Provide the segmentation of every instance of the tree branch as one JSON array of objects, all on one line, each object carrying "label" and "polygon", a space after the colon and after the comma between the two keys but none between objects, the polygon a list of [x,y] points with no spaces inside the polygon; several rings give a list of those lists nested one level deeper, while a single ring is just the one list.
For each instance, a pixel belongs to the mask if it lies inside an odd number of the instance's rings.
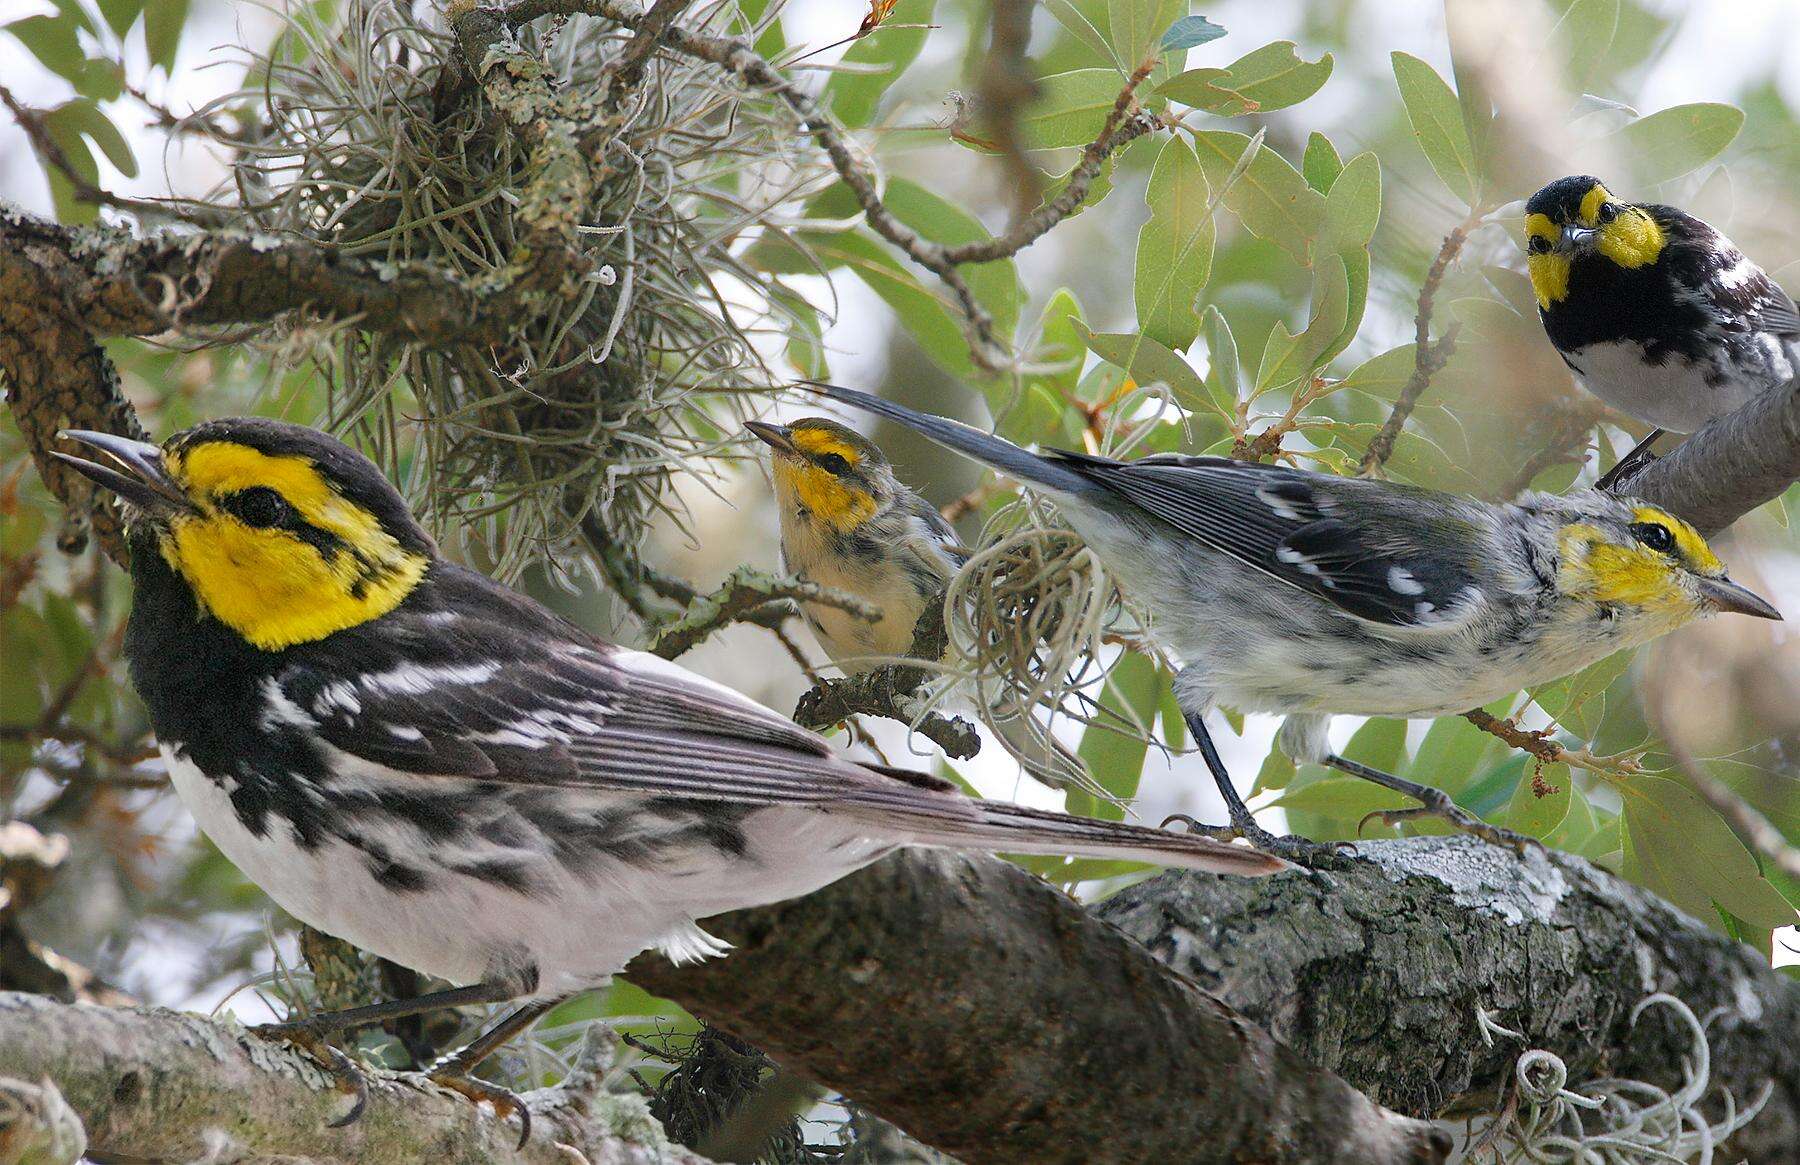
[{"label": "tree branch", "polygon": [[134,1160],[275,1160],[392,1165],[428,1161],[569,1165],[568,1145],[589,1160],[650,1165],[703,1165],[701,1158],[668,1143],[639,1098],[604,1093],[602,1078],[610,1061],[610,1032],[599,1023],[589,1028],[574,1071],[561,1084],[524,1095],[533,1116],[533,1136],[523,1149],[516,1149],[517,1123],[500,1121],[459,1095],[429,1084],[419,1075],[369,1070],[369,1108],[358,1122],[338,1130],[327,1126],[346,1108],[346,1097],[306,1055],[248,1036],[238,1024],[155,1008],[107,1008],[63,1004],[38,996],[0,992],[0,1076],[52,1080],[83,1123],[91,1151]]},{"label": "tree branch", "polygon": [[1095,911],[1311,1061],[1338,1073],[1373,1099],[1413,1115],[1492,1111],[1522,1046],[1487,1046],[1476,1018],[1477,1008],[1567,1062],[1573,1080],[1595,1072],[1676,1084],[1687,1037],[1672,1025],[1630,1024],[1630,1012],[1646,994],[1666,990],[1701,1014],[1720,1008],[1711,1030],[1713,1078],[1743,1104],[1772,1080],[1769,1106],[1735,1142],[1726,1160],[1776,1161],[1800,1141],[1800,1008],[1800,984],[1769,967],[1764,957],[1689,918],[1654,896],[1570,855],[1534,851],[1522,859],[1468,837],[1362,842],[1347,869],[1312,879],[1285,877],[1251,882],[1198,874],[1169,874],[1138,884],[1103,902]]},{"label": "tree branch", "polygon": [[1783,493],[1800,478],[1800,376],[1765,394],[1733,413],[1712,422],[1637,473],[1619,482],[1614,491],[1661,505],[1683,517],[1709,536],[1727,527],[1744,514]]},{"label": "tree branch", "polygon": [[[675,659],[724,626],[740,621],[755,620],[768,608],[785,600],[818,603],[838,608],[870,623],[881,618],[880,608],[854,595],[805,580],[774,578],[745,565],[734,570],[714,593],[695,599],[681,617],[660,627],[649,650],[666,659]],[[787,613],[777,608],[781,618]]]},{"label": "tree branch", "polygon": [[1051,887],[1006,862],[934,851],[903,851],[802,900],[727,915],[704,925],[737,948],[725,959],[676,969],[659,956],[643,955],[627,970],[633,982],[671,998],[764,1049],[784,1065],[855,1097],[925,1141],[974,1165],[1058,1162],[1356,1162],[1368,1165],[1442,1161],[1449,1145],[1443,1131],[1382,1111],[1335,1077],[1312,1067]]}]

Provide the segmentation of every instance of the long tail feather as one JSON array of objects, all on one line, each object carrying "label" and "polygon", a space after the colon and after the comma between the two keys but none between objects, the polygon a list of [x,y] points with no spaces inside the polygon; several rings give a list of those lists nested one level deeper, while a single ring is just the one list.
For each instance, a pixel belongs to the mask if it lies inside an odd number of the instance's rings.
[{"label": "long tail feather", "polygon": [[1023,482],[1054,491],[1076,494],[1093,493],[1098,487],[1082,476],[1049,460],[1002,439],[957,421],[917,411],[862,391],[815,380],[800,380],[827,397],[899,422],[944,445]]},{"label": "long tail feather", "polygon": [[965,850],[1115,859],[1244,876],[1263,876],[1291,868],[1290,863],[1269,854],[1191,834],[1032,809],[1006,802],[906,789],[897,796],[872,796],[855,805],[862,814],[913,844]]}]

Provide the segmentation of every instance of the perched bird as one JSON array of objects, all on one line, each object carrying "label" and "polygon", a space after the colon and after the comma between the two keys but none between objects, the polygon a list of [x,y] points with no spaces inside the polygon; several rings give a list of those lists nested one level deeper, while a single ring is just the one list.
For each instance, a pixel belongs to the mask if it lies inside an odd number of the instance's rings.
[{"label": "perched bird", "polygon": [[1231,814],[1231,825],[1212,832],[1245,836],[1261,848],[1309,859],[1320,849],[1297,838],[1274,838],[1256,825],[1217,753],[1202,718],[1215,705],[1288,715],[1277,741],[1294,760],[1324,764],[1401,792],[1423,806],[1404,815],[1436,815],[1489,840],[1517,845],[1525,840],[1468,814],[1442,792],[1334,755],[1325,733],[1331,714],[1426,718],[1457,713],[1561,676],[1715,611],[1780,619],[1773,606],[1727,578],[1724,566],[1688,522],[1647,503],[1588,489],[1563,497],[1529,493],[1511,504],[1495,505],[1404,485],[1203,456],[1155,455],[1127,462],[1061,450],[1037,455],[987,433],[849,388],[806,382],[833,399],[894,419],[1047,495],[1151,619],[1151,631],[1183,664],[1173,691]]},{"label": "perched bird", "polygon": [[[881,664],[881,657],[904,657],[910,652],[918,620],[969,557],[952,527],[931,504],[900,480],[876,443],[837,422],[814,416],[783,425],[752,421],[745,427],[772,448],[772,473],[779,512],[782,568],[799,577],[858,596],[880,609],[881,617],[872,622],[825,603],[801,603],[801,611],[827,655],[849,675],[861,674]],[[1079,783],[1087,776],[1080,760],[1051,737],[1036,740],[1019,720],[996,714],[992,723],[1031,774],[1053,786]]]},{"label": "perched bird", "polygon": [[1631,476],[1663,429],[1688,433],[1800,375],[1800,314],[1793,300],[1725,237],[1704,222],[1671,206],[1626,203],[1610,193],[1598,179],[1586,175],[1560,178],[1536,192],[1526,204],[1527,266],[1548,338],[1585,387],[1607,404],[1658,428],[1608,474],[1601,488]]},{"label": "perched bird", "polygon": [[1105,856],[1251,875],[1279,870],[1278,859],[1209,839],[968,798],[933,776],[847,762],[816,735],[737,693],[654,656],[603,643],[531,600],[445,559],[374,464],[330,436],[285,422],[235,418],[204,423],[157,446],[90,431],[63,434],[104,457],[57,456],[124,500],[135,597],[124,650],[177,793],[222,852],[294,917],[394,962],[460,984],[453,990],[266,1027],[347,1071],[348,1062],[322,1042],[325,1033],[445,1006],[515,1000],[515,1011],[430,1070],[438,1081],[526,1116],[509,1095],[467,1078],[475,1064],[563,997],[600,984],[647,947],[684,961],[724,952],[695,919],[809,893],[904,845]]}]

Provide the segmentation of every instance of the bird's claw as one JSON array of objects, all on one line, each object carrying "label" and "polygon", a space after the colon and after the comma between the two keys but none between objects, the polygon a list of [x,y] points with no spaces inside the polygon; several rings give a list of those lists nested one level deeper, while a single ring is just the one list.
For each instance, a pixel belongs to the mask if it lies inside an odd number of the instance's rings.
[{"label": "bird's claw", "polygon": [[287,1044],[307,1054],[336,1081],[341,1089],[354,1097],[353,1105],[346,1114],[330,1122],[327,1127],[340,1128],[353,1124],[362,1116],[368,1102],[368,1086],[366,1076],[343,1051],[330,1044],[325,1037],[325,1032],[306,1020],[258,1025],[247,1030],[256,1038]]},{"label": "bird's claw", "polygon": [[512,1091],[472,1076],[459,1064],[452,1060],[431,1068],[424,1074],[428,1081],[458,1093],[476,1104],[487,1103],[492,1106],[498,1119],[504,1121],[511,1116],[517,1116],[521,1126],[516,1148],[522,1150],[529,1140],[532,1126],[532,1113],[522,1098]]},{"label": "bird's claw", "polygon": [[1163,821],[1162,827],[1166,828],[1172,823],[1180,823],[1190,832],[1222,841],[1228,841],[1241,837],[1256,849],[1310,868],[1323,868],[1339,865],[1343,857],[1356,853],[1355,844],[1347,841],[1317,842],[1295,835],[1274,835],[1250,820],[1219,826],[1204,824],[1185,814],[1172,814]]}]

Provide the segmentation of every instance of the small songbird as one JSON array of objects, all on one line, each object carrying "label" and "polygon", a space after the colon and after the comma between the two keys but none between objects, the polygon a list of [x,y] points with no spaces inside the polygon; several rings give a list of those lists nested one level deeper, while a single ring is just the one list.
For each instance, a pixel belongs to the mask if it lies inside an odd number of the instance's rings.
[{"label": "small songbird", "polygon": [[[848,674],[857,675],[880,665],[882,658],[908,655],[919,618],[967,560],[969,553],[937,509],[899,479],[881,449],[872,440],[832,420],[809,416],[785,425],[751,421],[745,427],[772,448],[772,473],[779,512],[782,566],[790,574],[859,596],[880,610],[880,619],[871,622],[824,603],[803,603],[800,609],[829,658]],[[989,718],[1030,774],[1053,787],[1080,783],[1087,776],[1080,760],[1052,737],[1034,738],[1017,719],[999,715]]]},{"label": "small songbird", "polygon": [[1559,178],[1534,194],[1526,205],[1527,266],[1548,338],[1585,387],[1607,404],[1658,428],[1608,474],[1604,485],[1629,479],[1663,429],[1687,434],[1800,375],[1800,314],[1793,300],[1731,242],[1704,222],[1672,206],[1623,202],[1591,175]]},{"label": "small songbird", "polygon": [[445,559],[374,463],[331,437],[293,423],[241,418],[207,422],[156,446],[92,431],[64,433],[101,459],[56,455],[124,500],[134,599],[124,650],[177,793],[222,852],[296,919],[457,988],[266,1027],[263,1033],[298,1043],[359,1082],[324,1034],[444,1006],[515,1001],[515,1010],[430,1070],[435,1080],[527,1118],[512,1096],[467,1075],[479,1061],[567,995],[602,984],[639,952],[653,947],[680,961],[724,952],[695,920],[809,893],[904,845],[1101,856],[1244,874],[1274,873],[1280,860],[1206,838],[971,799],[932,775],[848,762],[823,739],[743,696],[660,658],[600,641],[533,601]]},{"label": "small songbird", "polygon": [[961,423],[922,413],[854,389],[806,381],[830,398],[891,418],[1046,495],[1151,619],[1151,631],[1185,666],[1174,679],[1175,698],[1231,812],[1231,826],[1214,830],[1299,859],[1318,856],[1320,848],[1297,838],[1275,838],[1256,825],[1210,739],[1203,715],[1216,705],[1287,715],[1277,742],[1296,761],[1320,763],[1399,791],[1421,803],[1421,810],[1492,841],[1521,846],[1524,838],[1479,820],[1438,790],[1380,772],[1332,753],[1326,731],[1331,714],[1430,718],[1470,710],[1533,684],[1547,682],[1717,611],[1780,619],[1773,606],[1727,578],[1724,566],[1690,524],[1654,505],[1592,489],[1561,497],[1534,493],[1498,505],[1380,480],[1353,479],[1217,457],[1159,454],[1127,462],[1057,449],[1038,455]]}]

